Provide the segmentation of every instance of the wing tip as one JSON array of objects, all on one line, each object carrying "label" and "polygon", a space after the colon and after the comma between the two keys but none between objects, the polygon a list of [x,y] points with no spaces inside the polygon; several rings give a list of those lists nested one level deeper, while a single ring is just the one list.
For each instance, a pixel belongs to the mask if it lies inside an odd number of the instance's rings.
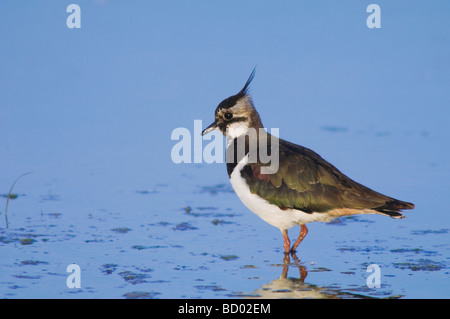
[{"label": "wing tip", "polygon": [[407,217],[402,214],[402,210],[409,209],[414,209],[415,205],[412,203],[395,200],[392,200],[387,202],[382,206],[375,209],[377,212],[388,216],[395,219],[402,219]]},{"label": "wing tip", "polygon": [[388,201],[383,205],[374,209],[381,211],[385,211],[396,212],[407,209],[414,209],[415,205],[413,203],[405,202],[397,200],[392,200]]}]

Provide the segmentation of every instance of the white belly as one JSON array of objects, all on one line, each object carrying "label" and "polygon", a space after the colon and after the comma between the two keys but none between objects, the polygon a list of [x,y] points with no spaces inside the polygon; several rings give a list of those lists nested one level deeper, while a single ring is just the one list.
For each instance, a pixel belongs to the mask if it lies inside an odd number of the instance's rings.
[{"label": "white belly", "polygon": [[304,224],[315,221],[320,221],[327,222],[335,218],[325,213],[305,213],[300,210],[292,209],[281,210],[278,206],[271,204],[267,201],[250,192],[250,190],[240,172],[244,166],[248,163],[248,154],[237,164],[230,177],[230,181],[236,193],[243,203],[254,213],[268,223],[280,229],[287,229],[297,225]]}]

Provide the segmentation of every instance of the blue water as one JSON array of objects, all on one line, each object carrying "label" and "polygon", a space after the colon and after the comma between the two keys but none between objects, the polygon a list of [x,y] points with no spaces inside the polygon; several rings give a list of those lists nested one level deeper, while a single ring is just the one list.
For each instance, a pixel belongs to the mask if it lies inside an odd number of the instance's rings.
[{"label": "blue water", "polygon": [[[361,1],[335,2],[246,2],[239,5],[201,1],[173,5],[150,2],[129,5],[107,1],[81,3],[81,29],[67,29],[67,2],[56,4],[47,0],[20,6],[14,1],[1,1],[0,10],[0,111],[2,139],[0,150],[0,292],[1,298],[404,298],[449,298],[450,219],[447,207],[450,185],[449,141],[450,67],[449,3],[443,1],[410,5],[378,0],[382,13],[382,29],[368,29],[365,22],[368,15]],[[385,194],[417,204],[404,220],[395,220],[382,216],[358,216],[338,219],[329,224],[308,224],[309,232],[297,251],[298,260],[283,261],[281,233],[246,209],[233,192],[223,163],[175,164],[171,158],[171,131],[182,126],[194,133],[194,120],[202,120],[205,128],[212,121],[216,104],[239,90],[256,64],[258,69],[250,90],[265,127],[279,129],[280,137],[313,149],[352,178]],[[66,267],[74,262],[81,267],[81,288],[68,288]],[[368,265],[380,265],[381,288],[367,287]],[[5,218],[7,195],[16,178],[29,171],[14,186],[7,210],[8,229]],[[291,229],[291,241],[297,236],[299,229]]]}]

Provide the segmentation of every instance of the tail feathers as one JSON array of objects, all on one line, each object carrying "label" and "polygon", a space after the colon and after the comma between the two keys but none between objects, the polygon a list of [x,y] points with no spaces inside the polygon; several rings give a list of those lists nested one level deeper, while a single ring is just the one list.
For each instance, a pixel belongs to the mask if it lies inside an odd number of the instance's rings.
[{"label": "tail feathers", "polygon": [[399,212],[404,209],[412,209],[414,208],[414,204],[406,202],[396,200],[392,200],[387,202],[382,206],[375,208],[376,211],[380,213],[392,217],[390,218],[399,219],[405,218],[405,216]]}]

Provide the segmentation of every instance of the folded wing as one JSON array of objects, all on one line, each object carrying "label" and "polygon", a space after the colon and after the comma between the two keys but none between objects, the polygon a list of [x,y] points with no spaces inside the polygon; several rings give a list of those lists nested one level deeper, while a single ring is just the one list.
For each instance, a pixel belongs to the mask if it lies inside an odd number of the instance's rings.
[{"label": "folded wing", "polygon": [[338,209],[372,210],[397,218],[404,217],[399,212],[403,209],[410,209],[415,208],[413,204],[397,200],[374,191],[350,179],[312,150],[279,139],[279,170],[273,174],[261,174],[262,163],[250,163],[245,166],[241,173],[249,185],[251,192],[259,195],[271,203],[279,206],[283,209],[296,209],[309,213],[316,212],[320,213]]}]

